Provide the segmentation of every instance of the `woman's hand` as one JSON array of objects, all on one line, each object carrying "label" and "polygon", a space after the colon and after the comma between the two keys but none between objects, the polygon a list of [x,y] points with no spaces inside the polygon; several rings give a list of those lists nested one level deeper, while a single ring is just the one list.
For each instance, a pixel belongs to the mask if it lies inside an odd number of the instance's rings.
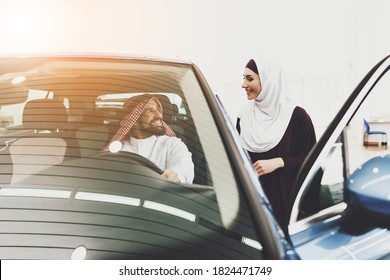
[{"label": "woman's hand", "polygon": [[284,163],[283,159],[279,157],[280,158],[276,158],[264,160],[259,160],[254,163],[253,166],[259,176],[271,173],[277,169],[280,168],[284,167]]}]

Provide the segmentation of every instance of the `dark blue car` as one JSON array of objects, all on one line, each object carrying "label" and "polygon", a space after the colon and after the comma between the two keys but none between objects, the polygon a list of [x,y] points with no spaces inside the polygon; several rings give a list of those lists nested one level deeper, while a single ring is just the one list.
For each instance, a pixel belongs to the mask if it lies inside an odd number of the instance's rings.
[{"label": "dark blue car", "polygon": [[[293,206],[290,224],[291,238],[285,238],[276,221],[247,155],[240,146],[234,127],[218,98],[214,95],[197,66],[188,61],[175,61],[144,57],[49,57],[0,58],[0,259],[258,259],[390,259],[389,206],[390,194],[387,182],[390,173],[386,145],[376,138],[383,135],[367,134],[367,146],[363,145],[363,122],[365,103],[374,95],[378,103],[382,101],[390,59],[386,58],[374,67],[358,86],[333,120],[307,158],[296,181],[298,192]],[[127,113],[124,104],[130,98],[145,94],[158,98],[163,108],[163,120],[175,133],[177,138],[188,147],[194,167],[194,178],[191,183],[170,182],[162,177],[160,167],[146,158],[135,153],[104,149],[120,128]],[[356,154],[354,144],[358,144],[361,155]],[[358,133],[351,133],[351,127],[359,129]],[[368,124],[375,126],[374,120],[370,119]]]}]

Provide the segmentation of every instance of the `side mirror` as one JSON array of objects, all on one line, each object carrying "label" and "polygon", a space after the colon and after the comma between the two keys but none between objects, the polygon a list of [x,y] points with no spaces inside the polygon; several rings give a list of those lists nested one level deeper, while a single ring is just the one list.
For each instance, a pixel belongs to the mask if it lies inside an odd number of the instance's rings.
[{"label": "side mirror", "polygon": [[368,214],[374,214],[376,218],[383,219],[387,222],[390,220],[390,155],[383,156],[375,157],[366,162],[350,176],[346,183],[344,194],[344,199],[347,204],[353,208],[356,208],[361,210]]}]

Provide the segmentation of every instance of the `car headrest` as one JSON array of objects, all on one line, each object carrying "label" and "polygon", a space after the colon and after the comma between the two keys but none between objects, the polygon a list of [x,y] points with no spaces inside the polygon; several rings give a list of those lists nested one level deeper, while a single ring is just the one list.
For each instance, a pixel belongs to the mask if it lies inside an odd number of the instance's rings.
[{"label": "car headrest", "polygon": [[63,103],[54,100],[46,99],[35,99],[37,100],[32,100],[26,103],[24,108],[22,121],[25,128],[43,130],[48,130],[61,129],[66,127],[68,123],[67,111]]},{"label": "car headrest", "polygon": [[165,122],[170,123],[171,123],[173,118],[172,105],[169,98],[165,95],[161,94],[154,94],[153,96],[157,97],[159,100],[163,108],[163,118]]},{"label": "car headrest", "polygon": [[178,105],[172,103],[172,115],[174,119],[176,119],[179,113]]}]

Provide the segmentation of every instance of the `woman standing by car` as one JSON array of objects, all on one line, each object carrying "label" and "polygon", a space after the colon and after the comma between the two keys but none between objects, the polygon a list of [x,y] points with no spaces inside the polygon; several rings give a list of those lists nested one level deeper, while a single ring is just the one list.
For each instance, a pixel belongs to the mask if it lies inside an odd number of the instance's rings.
[{"label": "woman standing by car", "polygon": [[286,76],[277,61],[256,60],[250,59],[244,70],[242,87],[246,92],[249,102],[241,111],[237,120],[237,126],[243,147],[248,151],[263,188],[268,198],[277,219],[286,236],[288,236],[288,225],[292,203],[296,192],[293,187],[298,171],[305,158],[316,141],[315,131],[310,117],[304,109],[293,104],[288,98],[288,88]]}]

